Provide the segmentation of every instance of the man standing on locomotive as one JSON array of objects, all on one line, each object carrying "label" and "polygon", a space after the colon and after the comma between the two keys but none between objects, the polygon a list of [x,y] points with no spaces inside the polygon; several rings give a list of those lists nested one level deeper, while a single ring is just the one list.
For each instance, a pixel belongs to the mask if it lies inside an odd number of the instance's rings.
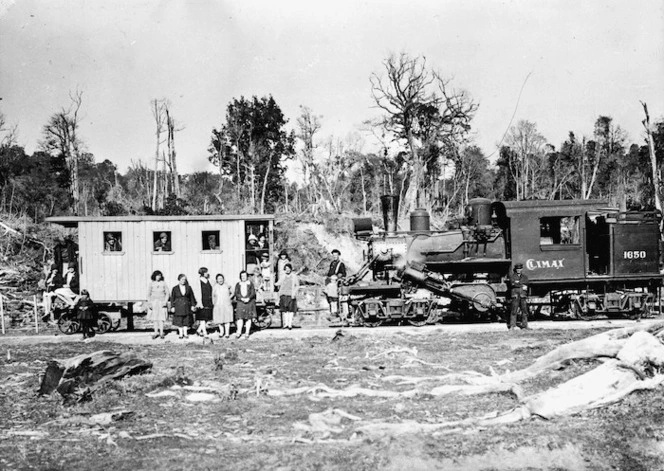
[{"label": "man standing on locomotive", "polygon": [[[509,277],[509,284],[511,299],[511,310],[508,328],[510,330],[517,326],[523,329],[529,329],[528,324],[528,312],[529,310],[527,302],[527,286],[529,283],[528,277],[522,273],[524,264],[518,263],[514,265],[513,273]],[[518,311],[521,310],[521,323],[517,323]]]}]

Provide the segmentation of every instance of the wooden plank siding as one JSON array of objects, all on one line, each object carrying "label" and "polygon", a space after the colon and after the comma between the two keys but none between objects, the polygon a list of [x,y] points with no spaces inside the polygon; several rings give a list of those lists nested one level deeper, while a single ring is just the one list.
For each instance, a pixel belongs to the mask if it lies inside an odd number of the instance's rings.
[{"label": "wooden plank siding", "polygon": [[[133,302],[146,300],[148,283],[154,270],[161,270],[169,287],[175,286],[179,274],[184,273],[191,282],[197,279],[199,267],[208,267],[212,281],[221,272],[229,283],[234,284],[239,280],[239,272],[245,268],[245,254],[247,237],[245,224],[247,220],[240,217],[212,216],[208,219],[198,216],[191,218],[185,216],[178,219],[171,217],[150,217],[142,220],[136,217],[80,218],[50,218],[46,221],[78,228],[80,287],[90,291],[91,297],[97,302]],[[122,251],[117,252],[104,252],[104,236],[106,232],[121,232]],[[154,235],[162,232],[171,233],[171,252],[154,252]],[[220,250],[203,250],[203,231],[218,231]],[[270,215],[248,217],[251,222],[264,221],[271,237],[274,217]],[[275,259],[270,244],[270,260]]]}]

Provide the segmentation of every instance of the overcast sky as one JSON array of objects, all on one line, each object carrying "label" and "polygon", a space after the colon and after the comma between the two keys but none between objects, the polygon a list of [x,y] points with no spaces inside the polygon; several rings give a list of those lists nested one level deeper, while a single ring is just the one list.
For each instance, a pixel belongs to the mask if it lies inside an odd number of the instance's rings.
[{"label": "overcast sky", "polygon": [[[228,102],[235,97],[272,94],[293,127],[302,104],[323,117],[320,136],[344,136],[378,112],[372,105],[369,77],[392,51],[420,55],[480,103],[471,137],[488,155],[493,154],[516,110],[513,123],[523,118],[536,122],[541,133],[557,148],[571,130],[588,136],[598,115],[608,115],[629,133],[631,141],[641,142],[643,113],[639,100],[647,101],[653,119],[664,116],[664,2],[655,0],[483,1],[454,0],[297,2],[293,1],[22,0],[0,2],[0,111],[19,128],[19,143],[32,153],[48,116],[69,103],[69,91],[83,90],[81,137],[98,161],[110,159],[124,172],[131,160],[149,160],[154,151],[154,126],[149,104],[151,98],[170,98],[175,119],[185,128],[175,137],[181,171],[213,170],[206,157],[212,128],[221,125]],[[373,150],[368,140],[364,151]]]}]

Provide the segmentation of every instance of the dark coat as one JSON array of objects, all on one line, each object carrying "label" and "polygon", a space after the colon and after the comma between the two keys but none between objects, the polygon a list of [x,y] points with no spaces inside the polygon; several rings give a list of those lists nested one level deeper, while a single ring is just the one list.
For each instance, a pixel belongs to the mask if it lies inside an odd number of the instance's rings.
[{"label": "dark coat", "polygon": [[52,278],[49,274],[49,276],[46,281],[46,291],[49,292],[55,291],[56,289],[61,288],[64,284],[64,280],[60,274],[56,273]]},{"label": "dark coat", "polygon": [[189,325],[189,317],[191,316],[192,312],[191,308],[196,306],[196,300],[192,288],[187,283],[185,293],[183,296],[178,283],[178,285],[174,286],[171,292],[170,300],[171,306],[174,310],[173,317],[173,324],[181,327]]},{"label": "dark coat", "polygon": [[[79,282],[79,278],[78,273],[74,272],[73,276],[69,284],[69,287],[74,293],[79,294],[80,287]],[[63,281],[65,284],[67,279],[67,274],[65,274]]]},{"label": "dark coat", "polygon": [[240,283],[236,284],[234,292],[237,303],[236,308],[236,316],[240,319],[251,319],[256,317],[256,291],[252,282],[248,282],[248,296],[249,300],[245,303],[242,299]]},{"label": "dark coat", "polygon": [[510,274],[508,284],[512,298],[513,297],[527,296],[527,286],[529,283],[528,277],[523,273],[519,275],[515,271]]},{"label": "dark coat", "polygon": [[88,299],[80,299],[75,306],[76,314],[77,319],[84,321],[93,321],[96,317],[96,309],[94,303],[91,299],[87,298]]},{"label": "dark coat", "polygon": [[345,278],[347,273],[346,272],[346,268],[343,262],[339,261],[333,260],[330,265],[327,276],[328,277],[335,275],[340,278]]}]

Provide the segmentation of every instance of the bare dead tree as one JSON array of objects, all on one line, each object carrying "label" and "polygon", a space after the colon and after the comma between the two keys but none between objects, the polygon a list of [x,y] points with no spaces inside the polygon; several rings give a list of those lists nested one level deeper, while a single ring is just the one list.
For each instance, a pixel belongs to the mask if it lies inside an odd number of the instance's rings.
[{"label": "bare dead tree", "polygon": [[299,158],[302,165],[303,173],[303,183],[306,189],[309,200],[311,203],[315,204],[319,198],[319,183],[313,180],[315,172],[314,153],[317,146],[314,140],[316,134],[321,128],[320,116],[315,116],[308,107],[300,106],[300,116],[296,119],[298,130],[295,136],[303,142],[303,148],[299,155]]},{"label": "bare dead tree", "polygon": [[167,140],[168,144],[168,160],[170,169],[171,185],[173,192],[177,197],[181,197],[181,192],[177,167],[175,144],[175,133],[185,128],[176,128],[176,124],[170,111],[170,107],[168,103],[165,103],[164,110],[166,117],[166,122],[168,134]]},{"label": "bare dead tree", "polygon": [[163,143],[161,136],[164,130],[164,125],[165,123],[163,109],[163,100],[152,99],[151,103],[152,113],[155,120],[156,129],[155,130],[156,143],[154,165],[153,185],[152,196],[152,202],[151,207],[154,212],[157,208],[158,192],[158,181],[161,143]]},{"label": "bare dead tree", "polygon": [[[650,161],[651,162],[652,178],[654,188],[655,208],[661,212],[662,210],[662,204],[659,168],[656,155],[654,142],[648,109],[645,102],[641,101],[642,106],[645,114],[645,118],[642,123],[646,131]],[[662,233],[662,221],[660,221],[660,234],[664,237]]]},{"label": "bare dead tree", "polygon": [[534,196],[537,186],[540,165],[540,161],[543,159],[546,140],[538,131],[535,123],[521,119],[518,123],[510,128],[505,138],[505,143],[513,151],[516,158],[510,160],[510,170],[514,178],[516,186],[516,193],[517,200],[522,200]]},{"label": "bare dead tree", "polygon": [[18,124],[9,125],[4,114],[0,112],[0,147],[4,148],[12,146],[16,144],[17,140],[18,132]]},{"label": "bare dead tree", "polygon": [[427,158],[435,158],[431,155],[425,156],[424,149],[435,145],[439,148],[444,148],[450,145],[458,146],[470,128],[470,124],[478,105],[471,100],[466,93],[452,88],[449,80],[443,79],[440,73],[430,72],[427,68],[426,59],[421,56],[413,58],[404,53],[390,55],[383,63],[385,73],[384,77],[374,73],[370,77],[373,98],[377,107],[385,113],[380,125],[398,141],[404,142],[409,155],[409,180],[402,210],[408,212],[420,203],[420,196],[426,194],[424,186]]},{"label": "bare dead tree", "polygon": [[[181,194],[175,147],[175,133],[180,131],[185,128],[178,128],[172,114],[169,100],[163,98],[158,100],[154,98],[151,102],[151,107],[156,126],[155,131],[156,143],[154,165],[152,205],[153,210],[163,206],[167,194],[174,193],[178,198]],[[161,147],[166,143],[166,148]],[[165,133],[165,138],[161,136]]]},{"label": "bare dead tree", "polygon": [[40,145],[44,150],[51,153],[58,153],[65,157],[70,174],[70,190],[73,201],[73,211],[77,216],[80,211],[79,166],[79,161],[83,144],[78,135],[80,120],[79,114],[82,104],[83,92],[78,90],[69,94],[71,102],[68,108],[63,108],[52,116],[44,127],[42,133],[44,138]]}]

